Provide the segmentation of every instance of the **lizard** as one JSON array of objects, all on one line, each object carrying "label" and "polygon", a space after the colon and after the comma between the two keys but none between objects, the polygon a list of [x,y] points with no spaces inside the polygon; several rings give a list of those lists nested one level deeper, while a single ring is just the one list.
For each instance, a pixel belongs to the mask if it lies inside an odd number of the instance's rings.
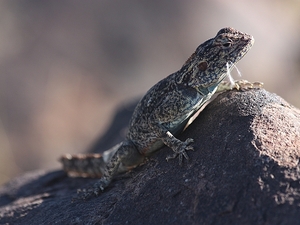
[{"label": "lizard", "polygon": [[[233,28],[228,27],[220,30],[215,37],[210,39],[199,45],[195,51],[178,71],[168,76],[160,81],[151,88],[138,103],[134,111],[130,122],[128,131],[124,141],[101,154],[83,154],[73,155],[69,154],[63,155],[60,159],[63,165],[64,170],[70,175],[86,177],[100,177],[93,187],[83,191],[85,198],[92,195],[98,195],[110,184],[112,180],[117,174],[130,170],[143,162],[145,158],[165,145],[171,148],[174,153],[166,158],[167,161],[179,157],[179,165],[182,165],[183,159],[190,159],[186,151],[193,150],[193,138],[187,138],[184,142],[175,137],[182,132],[186,126],[190,118],[194,116],[204,104],[208,102],[213,95],[226,90],[261,87],[263,83],[257,82],[250,82],[243,80],[234,82],[230,75],[230,71],[234,68],[236,63],[250,50],[254,43],[254,38],[250,35],[239,31]],[[231,81],[223,80],[229,76]]]}]

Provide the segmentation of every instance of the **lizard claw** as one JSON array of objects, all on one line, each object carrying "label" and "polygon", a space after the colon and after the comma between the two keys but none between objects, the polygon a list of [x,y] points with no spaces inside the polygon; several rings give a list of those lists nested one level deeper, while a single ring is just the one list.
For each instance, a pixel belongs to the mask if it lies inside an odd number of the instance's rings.
[{"label": "lizard claw", "polygon": [[171,159],[175,159],[177,156],[179,159],[179,165],[182,166],[183,158],[183,157],[188,160],[189,160],[189,155],[185,152],[189,150],[194,150],[192,146],[189,145],[195,141],[189,137],[185,142],[181,142],[176,149],[173,149],[174,153],[171,157],[171,155],[166,158],[167,162],[168,161]]}]

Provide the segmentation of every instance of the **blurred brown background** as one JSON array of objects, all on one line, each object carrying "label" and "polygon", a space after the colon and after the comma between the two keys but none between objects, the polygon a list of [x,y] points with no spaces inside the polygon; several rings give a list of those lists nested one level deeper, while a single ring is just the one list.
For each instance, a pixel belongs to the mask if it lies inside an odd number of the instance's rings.
[{"label": "blurred brown background", "polygon": [[[73,0],[48,1],[44,0],[1,0],[0,5],[0,184],[21,173],[39,168],[60,168],[57,159],[62,153],[84,152],[106,129],[117,106],[143,94],[156,82],[179,69],[200,43],[214,36],[220,28],[230,26],[253,35],[256,40],[254,47],[238,65],[244,79],[264,81],[266,90],[277,93],[295,106],[300,107],[300,0],[281,1],[277,0],[246,1],[236,0],[229,1],[219,0],[202,1],[158,0],[154,1],[122,0],[109,1]],[[234,78],[239,79],[238,75],[234,72]]]}]

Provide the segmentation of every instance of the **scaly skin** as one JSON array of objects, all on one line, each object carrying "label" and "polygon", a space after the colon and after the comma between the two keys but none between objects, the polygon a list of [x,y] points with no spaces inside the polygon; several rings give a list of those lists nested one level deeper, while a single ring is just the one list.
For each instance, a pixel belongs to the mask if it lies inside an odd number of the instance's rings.
[{"label": "scaly skin", "polygon": [[103,157],[98,154],[92,155],[66,155],[61,158],[66,172],[81,176],[102,177],[99,181],[95,183],[94,187],[84,192],[84,198],[88,197],[92,195],[97,195],[107,187],[116,174],[127,171],[143,162],[144,158],[159,149],[165,144],[172,149],[174,153],[172,156],[167,157],[167,160],[178,157],[180,166],[184,158],[188,159],[187,150],[193,150],[191,144],[194,140],[189,138],[183,142],[176,138],[175,136],[182,132],[188,121],[216,92],[218,88],[222,91],[234,88],[239,89],[244,87],[247,88],[259,87],[262,83],[250,83],[246,81],[239,81],[232,84],[223,81],[238,61],[249,51],[255,41],[252,36],[241,32],[231,28],[225,28],[220,30],[214,38],[208,40],[200,45],[179,71],[175,72],[159,82],[150,89],[140,101],[136,107],[132,116],[128,133],[125,140],[117,146],[105,152]]}]

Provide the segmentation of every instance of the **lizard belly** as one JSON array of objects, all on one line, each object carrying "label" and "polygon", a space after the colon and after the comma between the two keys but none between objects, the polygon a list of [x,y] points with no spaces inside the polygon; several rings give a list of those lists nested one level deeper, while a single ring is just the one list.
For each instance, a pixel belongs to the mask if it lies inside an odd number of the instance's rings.
[{"label": "lizard belly", "polygon": [[217,86],[213,86],[202,90],[202,92],[197,91],[195,96],[192,99],[188,98],[183,102],[187,102],[186,107],[182,107],[182,111],[177,114],[176,118],[173,118],[170,122],[164,123],[163,124],[173,135],[177,135],[182,132],[191,117],[209,100],[215,92],[217,88]]},{"label": "lizard belly", "polygon": [[[208,90],[205,96],[201,93],[197,92],[195,97],[191,99],[192,98],[188,98],[185,102],[187,102],[186,107],[181,107],[182,111],[177,114],[175,118],[170,118],[172,119],[167,122],[162,122],[161,124],[169,131],[175,136],[179,135],[184,129],[190,118],[209,100],[215,92],[216,88],[211,89],[213,90],[206,89]],[[164,146],[164,144],[160,138],[154,138],[156,139],[152,139],[146,151],[145,150],[141,151],[146,155],[150,154],[156,151],[163,146]]]}]

